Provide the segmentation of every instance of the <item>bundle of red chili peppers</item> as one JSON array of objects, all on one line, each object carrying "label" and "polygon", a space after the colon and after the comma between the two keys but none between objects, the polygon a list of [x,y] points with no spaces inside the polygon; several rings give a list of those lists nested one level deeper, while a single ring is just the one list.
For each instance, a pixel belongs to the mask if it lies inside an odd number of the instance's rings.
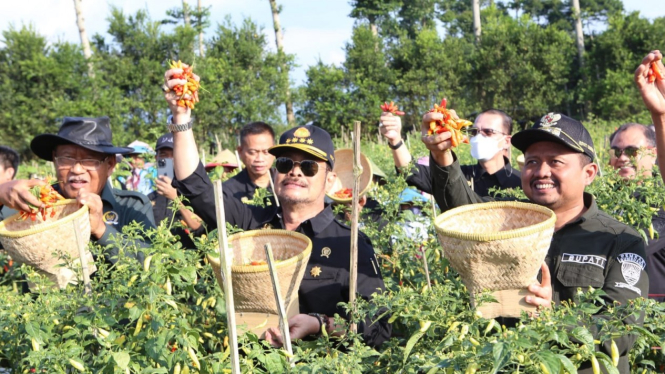
[{"label": "bundle of red chili peppers", "polygon": [[652,61],[654,62],[651,62],[648,74],[648,83],[652,83],[656,80],[663,80],[663,76],[660,70],[657,65],[657,61]]},{"label": "bundle of red chili peppers", "polygon": [[389,105],[386,101],[385,103],[379,107],[385,112],[388,112],[397,115],[401,116],[405,114],[404,112],[398,110],[397,104],[396,106],[392,100]]},{"label": "bundle of red chili peppers", "polygon": [[461,143],[469,143],[468,139],[462,134],[461,129],[470,126],[472,122],[460,119],[454,119],[451,112],[446,107],[447,103],[447,99],[443,98],[440,105],[435,104],[433,108],[428,112],[430,113],[434,112],[443,114],[443,119],[429,122],[429,126],[428,135],[439,134],[446,131],[451,132],[451,138],[452,146],[456,147]]},{"label": "bundle of red chili peppers", "polygon": [[186,107],[194,110],[195,103],[199,102],[198,91],[200,87],[200,83],[194,79],[192,67],[182,63],[181,61],[171,61],[170,68],[175,69],[173,68],[183,69],[182,73],[175,74],[170,78],[175,79],[186,80],[187,84],[175,86],[172,90],[178,95],[177,105],[181,107]]},{"label": "bundle of red chili peppers", "polygon": [[49,183],[41,186],[36,186],[30,189],[31,193],[45,205],[41,208],[31,206],[36,210],[32,212],[21,211],[19,219],[24,220],[28,218],[35,222],[39,215],[44,222],[47,218],[51,218],[55,216],[55,211],[52,206],[53,203],[64,199]]}]

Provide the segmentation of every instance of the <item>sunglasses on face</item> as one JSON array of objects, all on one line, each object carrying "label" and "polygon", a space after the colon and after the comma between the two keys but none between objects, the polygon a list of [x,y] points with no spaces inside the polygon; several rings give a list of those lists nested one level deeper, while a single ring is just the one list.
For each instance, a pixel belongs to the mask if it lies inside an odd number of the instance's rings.
[{"label": "sunglasses on face", "polygon": [[467,130],[467,134],[472,137],[477,135],[480,133],[484,135],[486,137],[490,137],[497,134],[503,135],[507,135],[505,133],[497,131],[493,129],[489,128],[477,129],[479,128],[470,128]]},{"label": "sunglasses on face", "polygon": [[610,150],[610,154],[617,158],[620,158],[622,154],[624,154],[628,157],[636,157],[640,149],[639,147],[629,146],[628,147],[622,148],[612,147]]},{"label": "sunglasses on face", "polygon": [[286,174],[290,172],[294,167],[297,164],[305,177],[311,177],[317,174],[319,169],[319,164],[315,161],[311,160],[295,161],[289,158],[284,157],[280,157],[276,159],[276,168],[279,173]]}]

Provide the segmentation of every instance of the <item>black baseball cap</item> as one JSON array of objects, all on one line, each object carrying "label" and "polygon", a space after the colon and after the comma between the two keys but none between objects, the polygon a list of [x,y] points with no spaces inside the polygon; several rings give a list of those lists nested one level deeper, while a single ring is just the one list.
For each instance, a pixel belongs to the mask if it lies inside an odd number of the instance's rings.
[{"label": "black baseball cap", "polygon": [[157,140],[155,150],[156,151],[163,148],[168,148],[172,149],[174,148],[173,143],[173,135],[172,133],[168,133],[163,135]]},{"label": "black baseball cap", "polygon": [[596,159],[596,155],[592,138],[587,130],[581,122],[560,113],[549,113],[544,116],[529,129],[518,132],[512,137],[511,142],[515,147],[524,153],[528,147],[537,142],[547,141],[559,143],[590,157],[593,162]]},{"label": "black baseball cap", "polygon": [[329,133],[320,127],[311,125],[297,127],[289,130],[282,134],[278,144],[270,148],[269,152],[278,158],[282,153],[292,149],[300,150],[326,162],[334,169],[334,146]]}]

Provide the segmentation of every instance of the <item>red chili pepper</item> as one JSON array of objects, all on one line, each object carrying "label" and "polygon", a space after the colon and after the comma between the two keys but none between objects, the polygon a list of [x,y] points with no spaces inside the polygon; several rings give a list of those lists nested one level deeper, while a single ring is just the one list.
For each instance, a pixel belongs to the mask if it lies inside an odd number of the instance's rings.
[{"label": "red chili pepper", "polygon": [[399,116],[404,115],[404,112],[398,110],[398,108],[394,103],[392,100],[390,104],[386,102],[382,105],[380,107],[384,112],[388,112]]}]

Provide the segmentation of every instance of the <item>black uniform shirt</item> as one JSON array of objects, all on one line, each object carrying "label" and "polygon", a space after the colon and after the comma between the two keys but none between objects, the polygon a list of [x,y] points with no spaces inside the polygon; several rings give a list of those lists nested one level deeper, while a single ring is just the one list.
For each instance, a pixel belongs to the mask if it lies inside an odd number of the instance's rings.
[{"label": "black uniform shirt", "polygon": [[[254,198],[254,194],[257,189],[262,188],[255,184],[251,179],[246,168],[237,174],[223,183],[223,189],[228,192],[232,196],[243,203],[248,200],[252,200]],[[268,206],[276,207],[274,196],[270,196],[264,203]],[[267,190],[274,195],[274,194],[270,185],[268,185]],[[271,169],[271,175],[273,170]]]},{"label": "black uniform shirt", "polygon": [[[461,165],[460,168],[465,178],[468,182],[473,182],[473,189],[479,196],[489,196],[489,190],[492,188],[506,189],[511,188],[521,188],[521,175],[520,171],[512,167],[509,162],[508,158],[504,157],[505,166],[493,174],[487,173],[479,163],[472,165]],[[407,184],[427,193],[432,194],[432,187],[430,167],[426,165],[416,164],[406,179]]]},{"label": "black uniform shirt", "polygon": [[[316,216],[301,223],[295,231],[308,236],[312,242],[312,252],[299,291],[300,313],[319,313],[332,316],[336,313],[346,318],[346,314],[342,308],[337,307],[338,302],[348,302],[349,291],[350,241],[350,228],[335,220],[331,207],[328,205]],[[208,230],[214,229],[217,225],[215,214],[215,204],[212,184],[200,163],[195,172],[183,180],[174,180],[173,185],[188,199],[195,212],[208,226]],[[284,229],[280,210],[265,209],[244,204],[231,196],[230,191],[223,188],[226,221],[244,230],[264,228]],[[358,270],[357,291],[361,298],[369,300],[372,293],[384,291],[385,287],[372,245],[367,237],[361,233],[358,242]],[[377,346],[390,337],[391,329],[386,317],[373,324],[369,318],[357,327],[368,345]],[[319,267],[321,271],[318,277],[312,274],[313,267]]]},{"label": "black uniform shirt", "polygon": [[[599,210],[592,195],[584,193],[584,204],[588,210],[576,220],[565,225],[554,233],[546,259],[552,278],[552,300],[557,304],[564,300],[576,300],[577,289],[591,287],[603,289],[606,293],[606,303],[611,306],[615,300],[625,306],[630,299],[648,296],[649,280],[646,270],[646,254],[644,242],[636,230]],[[442,211],[469,204],[491,201],[490,197],[482,197],[471,191],[462,174],[456,157],[453,152],[454,163],[447,167],[440,167],[430,158],[431,165],[435,165],[432,171],[432,182],[435,192],[434,196]],[[625,335],[615,340],[621,354],[618,368],[621,373],[630,373],[628,352],[635,342],[636,335]],[[623,320],[624,324],[642,325],[644,316],[637,319],[631,316]],[[589,362],[579,368],[578,373],[591,373],[592,369]],[[611,355],[610,343],[608,339],[601,348],[606,354]],[[587,326],[596,335],[595,326]]]},{"label": "black uniform shirt", "polygon": [[649,277],[650,281],[649,286],[649,296],[661,302],[665,302],[665,211],[661,208],[652,219],[654,231],[658,233],[658,237],[648,241],[646,249],[648,259]]}]

